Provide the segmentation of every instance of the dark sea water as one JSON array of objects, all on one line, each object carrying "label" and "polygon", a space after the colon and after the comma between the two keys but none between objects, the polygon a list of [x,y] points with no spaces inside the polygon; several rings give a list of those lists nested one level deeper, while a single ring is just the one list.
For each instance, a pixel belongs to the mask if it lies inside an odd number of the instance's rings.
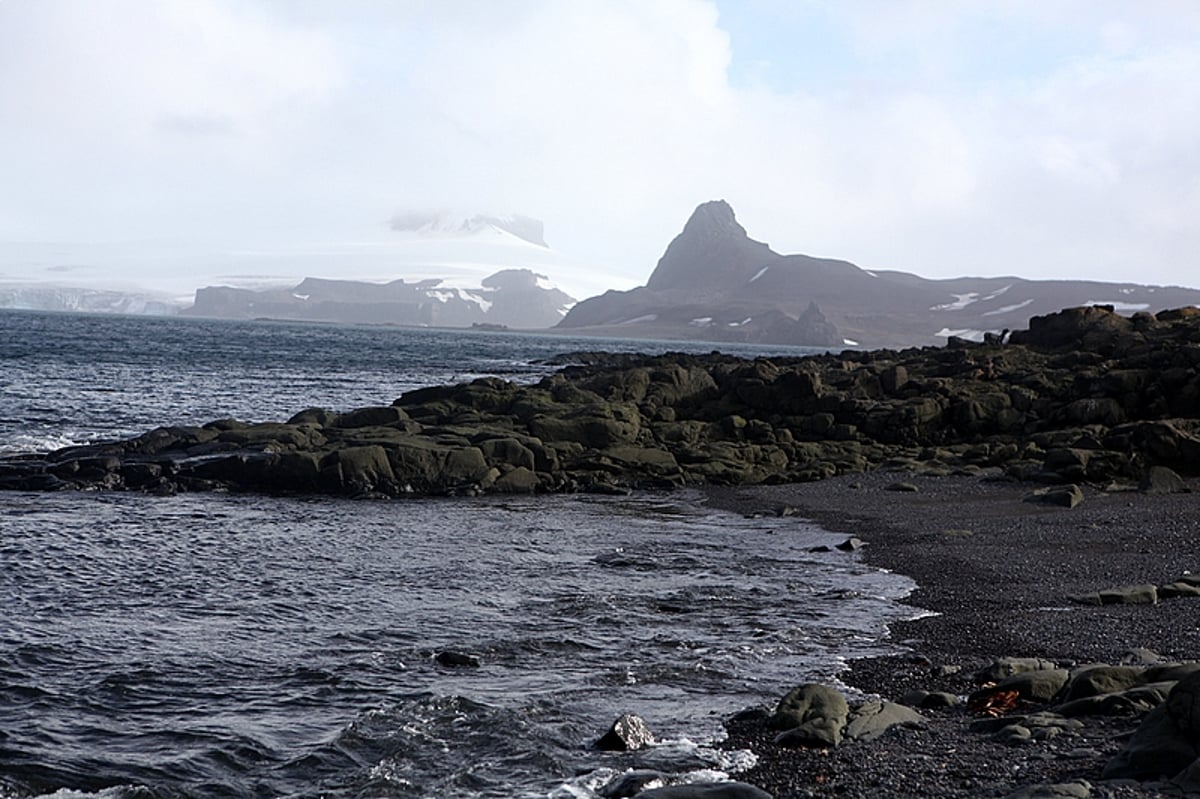
[{"label": "dark sea water", "polygon": [[[912,613],[898,602],[912,581],[868,568],[852,555],[808,551],[840,538],[794,518],[748,519],[707,509],[699,492],[664,494],[363,502],[222,495],[0,494],[0,797],[555,797],[593,797],[606,782],[631,767],[653,767],[690,780],[721,778],[748,764],[749,753],[716,750],[723,716],[770,701],[798,682],[834,679],[844,659],[890,650],[884,625]],[[164,422],[200,423],[222,417],[277,421],[313,404],[338,409],[389,402],[407,389],[490,374],[530,383],[549,371],[536,360],[579,349],[666,350],[681,346],[499,334],[0,312],[0,452],[12,453],[141,432]],[[642,715],[661,742],[640,754],[606,755],[589,746],[624,711]],[[478,667],[448,668],[434,658],[447,650],[477,657]]]}]

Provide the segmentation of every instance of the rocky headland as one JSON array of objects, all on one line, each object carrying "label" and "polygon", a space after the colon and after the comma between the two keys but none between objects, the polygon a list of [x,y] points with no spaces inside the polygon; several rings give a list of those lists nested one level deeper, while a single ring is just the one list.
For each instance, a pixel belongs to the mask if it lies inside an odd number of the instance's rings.
[{"label": "rocky headland", "polygon": [[994,468],[1015,479],[1061,486],[1037,496],[1040,502],[1071,504],[1078,500],[1078,484],[1123,486],[1152,480],[1157,490],[1171,490],[1174,472],[1194,473],[1200,457],[1200,311],[1186,309],[1125,317],[1103,307],[1086,307],[1033,319],[1028,330],[977,344],[952,339],[948,346],[747,360],[724,356],[575,354],[561,371],[529,387],[487,377],[464,385],[425,388],[408,393],[388,405],[347,410],[305,409],[286,421],[217,420],[199,427],[162,426],[133,439],[81,446],[0,461],[0,489],[126,489],[157,492],[220,490],[375,497],[585,491],[802,482],[902,465],[920,473],[976,472]]},{"label": "rocky headland", "polygon": [[778,253],[765,243],[751,238],[726,201],[701,203],[665,251],[644,286],[625,291],[610,291],[575,304],[557,327],[564,332],[622,337],[775,343],[827,347],[858,346],[869,348],[943,344],[950,335],[981,341],[986,334],[1026,328],[1031,318],[1074,306],[1112,304],[1118,312],[1154,311],[1200,304],[1200,289],[1074,280],[1031,280],[1015,277],[965,277],[932,280],[909,272],[864,268],[845,260]]}]

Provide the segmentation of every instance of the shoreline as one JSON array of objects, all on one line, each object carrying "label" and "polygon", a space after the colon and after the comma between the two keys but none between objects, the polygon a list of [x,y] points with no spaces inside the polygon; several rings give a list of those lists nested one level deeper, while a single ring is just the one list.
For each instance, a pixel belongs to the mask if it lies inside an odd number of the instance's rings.
[{"label": "shoreline", "polygon": [[[1152,605],[1089,605],[1074,603],[1068,597],[1138,583],[1165,584],[1191,569],[1200,570],[1200,525],[1195,494],[1150,495],[1134,492],[1106,493],[1085,487],[1085,501],[1071,509],[1022,501],[1037,485],[1003,480],[994,475],[935,476],[879,471],[810,483],[710,489],[705,493],[711,507],[747,514],[786,512],[812,521],[829,531],[860,537],[864,562],[913,578],[918,586],[902,603],[934,614],[891,625],[888,638],[909,650],[903,655],[852,661],[839,680],[861,693],[895,702],[912,690],[948,692],[963,698],[979,688],[971,676],[1001,657],[1041,658],[1067,668],[1098,662],[1119,663],[1133,650],[1150,649],[1166,661],[1200,660],[1200,631],[1195,624],[1200,599],[1167,599]],[[922,727],[896,729],[876,741],[845,743],[833,750],[779,747],[759,714],[730,720],[728,746],[752,749],[759,757],[758,765],[737,777],[762,788],[776,797],[1009,796],[1032,785],[1086,783],[1092,797],[1138,797],[1183,795],[1161,782],[1102,781],[1100,772],[1142,720],[1142,713],[1083,717],[1084,726],[1052,739],[1012,745],[970,728],[981,717],[960,707],[920,710],[927,720]],[[1016,712],[1046,709],[1027,705]],[[910,490],[888,490],[901,482]],[[794,686],[779,686],[780,697]]]}]

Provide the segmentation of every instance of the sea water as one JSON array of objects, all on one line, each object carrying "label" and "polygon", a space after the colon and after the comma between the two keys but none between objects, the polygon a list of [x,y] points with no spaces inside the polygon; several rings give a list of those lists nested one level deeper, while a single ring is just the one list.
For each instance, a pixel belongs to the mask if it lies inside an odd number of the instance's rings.
[{"label": "sea water", "polygon": [[[648,766],[689,779],[718,779],[747,764],[749,754],[716,749],[723,717],[749,706],[768,704],[796,683],[833,680],[845,659],[890,651],[885,625],[911,612],[898,602],[913,584],[841,552],[812,552],[840,538],[795,518],[747,518],[708,509],[698,491],[661,494],[371,501],[290,499],[218,494],[0,493],[0,797],[99,795],[109,797],[588,797],[625,769]],[[278,421],[309,405],[341,409],[385,403],[411,388],[493,375],[530,383],[552,369],[538,363],[558,352],[583,349],[659,351],[682,345],[483,333],[65,315],[0,312],[0,451],[10,453],[139,433],[161,423],[199,423],[220,417]],[[591,744],[626,711],[644,717],[660,743],[637,753],[605,754]],[[468,665],[442,666],[438,653],[461,654]]]}]

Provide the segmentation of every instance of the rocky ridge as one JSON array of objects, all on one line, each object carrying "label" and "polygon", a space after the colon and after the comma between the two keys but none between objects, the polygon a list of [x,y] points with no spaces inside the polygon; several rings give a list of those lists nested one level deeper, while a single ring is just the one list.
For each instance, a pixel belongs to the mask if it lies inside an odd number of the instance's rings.
[{"label": "rocky ridge", "polygon": [[294,287],[262,289],[211,286],[196,290],[195,303],[181,313],[191,316],[242,319],[264,318],[341,323],[452,327],[488,325],[534,329],[550,328],[559,323],[574,299],[561,290],[546,286],[544,276],[527,269],[504,269],[483,279],[479,288],[447,288],[439,278],[409,282],[402,279],[380,284],[365,281],[307,278]]},{"label": "rocky ridge", "polygon": [[1192,474],[1200,463],[1200,311],[1191,308],[1126,318],[1108,308],[1073,308],[1032,320],[1028,330],[976,344],[952,339],[946,347],[831,354],[803,358],[746,360],[725,356],[576,354],[571,365],[531,387],[492,378],[409,392],[390,405],[339,412],[314,407],[281,422],[215,421],[200,427],[160,427],[134,439],[78,447],[0,461],[0,488],[30,490],[101,488],[160,492],[223,490],[378,497],[474,494],[484,492],[617,491],[639,488],[799,482],[899,465],[924,473],[994,470],[1025,481],[1135,488],[1154,465]]},{"label": "rocky ridge", "polygon": [[980,341],[985,334],[1025,328],[1031,318],[1073,306],[1111,304],[1118,312],[1155,311],[1200,303],[1200,290],[1074,280],[1030,280],[1014,277],[969,277],[935,280],[907,272],[865,269],[844,260],[774,252],[767,244],[750,238],[727,202],[717,200],[700,205],[664,253],[644,286],[627,291],[613,291],[584,300],[572,308],[558,327],[573,333],[627,337],[775,343],[825,347],[860,346],[868,348],[941,344],[951,335]]}]

